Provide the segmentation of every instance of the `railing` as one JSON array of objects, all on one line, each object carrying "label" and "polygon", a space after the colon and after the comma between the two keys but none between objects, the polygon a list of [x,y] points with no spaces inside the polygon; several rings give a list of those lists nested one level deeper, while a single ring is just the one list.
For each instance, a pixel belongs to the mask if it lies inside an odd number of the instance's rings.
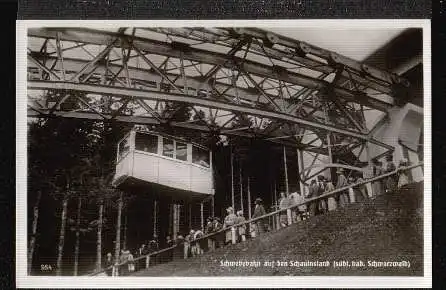
[{"label": "railing", "polygon": [[[339,193],[343,193],[347,191],[351,188],[355,188],[364,185],[385,179],[391,176],[396,175],[401,171],[405,171],[423,166],[423,161],[417,164],[399,168],[391,172],[375,177],[366,179],[363,181],[351,184],[320,195],[316,197],[308,198],[301,202],[285,208],[277,210],[259,217],[248,220],[242,223],[239,223],[230,227],[223,228],[192,241],[190,244],[194,244],[211,239],[215,241],[217,235],[220,235],[230,230],[231,232],[231,243],[236,244],[236,232],[239,227],[245,225],[250,228],[256,223],[284,212],[287,214],[287,223],[288,225],[293,223],[292,212],[290,211],[304,205],[315,203],[320,200],[332,197]],[[138,262],[145,259],[145,268],[150,268],[150,263],[152,258],[160,257],[161,254],[173,251],[177,248],[181,248],[184,247],[184,242],[176,245],[153,252],[136,258],[132,261],[127,261],[115,264],[99,271],[89,274],[89,276],[95,276],[101,273],[112,270],[112,276],[119,276],[119,268],[127,265],[130,263],[139,264]],[[173,253],[170,255],[166,255],[169,261],[173,260]],[[249,236],[249,230],[245,236]]]}]

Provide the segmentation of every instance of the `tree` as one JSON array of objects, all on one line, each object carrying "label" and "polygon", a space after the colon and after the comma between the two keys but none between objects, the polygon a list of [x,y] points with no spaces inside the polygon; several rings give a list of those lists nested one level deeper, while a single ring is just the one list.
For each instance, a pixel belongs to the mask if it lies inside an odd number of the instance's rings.
[{"label": "tree", "polygon": [[[35,206],[31,209],[33,218],[29,243],[28,260],[28,267],[30,272],[36,241],[36,237],[38,230],[39,206],[42,195],[47,194],[55,200],[61,203],[59,236],[57,248],[57,274],[60,275],[64,248],[67,220],[69,216],[68,209],[68,204],[73,197],[78,200],[77,221],[82,221],[82,200],[96,200],[98,204],[98,219],[90,225],[86,226],[78,222],[74,228],[76,232],[75,261],[75,274],[77,266],[81,233],[86,229],[97,227],[97,265],[99,269],[101,262],[104,200],[113,200],[117,193],[110,185],[115,167],[116,145],[118,140],[130,129],[130,125],[111,121],[98,121],[56,118],[34,119],[29,123],[28,194],[28,201],[35,200],[27,204]],[[75,94],[72,92],[63,90],[46,92],[48,101],[55,105],[68,94]],[[61,104],[63,110],[77,109],[79,105],[76,98],[69,98]],[[110,96],[104,96],[101,101],[103,113],[119,113],[110,107]],[[87,93],[74,93],[88,103],[95,100]],[[177,113],[187,116],[187,108],[181,109]]]},{"label": "tree", "polygon": [[37,230],[37,226],[39,214],[39,207],[42,194],[42,190],[38,190],[37,197],[35,204],[33,208],[33,217],[32,228],[32,232],[29,244],[28,255],[28,263],[27,267],[29,276],[31,273],[32,266],[32,262],[34,251],[36,239]]},{"label": "tree", "polygon": [[[39,120],[29,124],[29,167],[28,174],[29,178],[28,197],[29,198],[36,193],[46,191],[55,199],[61,201],[61,220],[60,224],[56,272],[57,275],[61,275],[62,271],[61,267],[64,247],[68,205],[69,200],[74,193],[80,189],[79,185],[80,181],[79,177],[87,164],[88,156],[90,155],[88,143],[89,138],[88,133],[92,127],[92,123],[87,121],[62,119]],[[34,250],[35,238],[31,237],[29,255]],[[32,257],[30,257],[28,262],[32,263]],[[38,213],[34,219],[37,220]]]}]

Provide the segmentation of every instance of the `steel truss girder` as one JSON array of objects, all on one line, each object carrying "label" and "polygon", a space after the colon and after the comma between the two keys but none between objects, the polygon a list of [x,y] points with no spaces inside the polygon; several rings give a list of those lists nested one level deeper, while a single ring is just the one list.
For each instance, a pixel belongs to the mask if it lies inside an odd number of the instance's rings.
[{"label": "steel truss girder", "polygon": [[[260,55],[267,54],[270,58],[281,61],[288,59],[301,64],[321,73],[329,74],[335,71],[335,69],[324,63],[304,56],[300,56],[296,51],[296,46],[300,48],[301,44],[297,46],[297,42],[308,46],[308,44],[294,40],[295,45],[293,50],[289,49],[285,51],[266,46],[262,44],[263,40],[258,38],[254,40],[254,37],[265,36],[265,33],[261,34],[249,33],[246,28],[240,29],[234,28],[236,29],[229,28],[231,29],[226,29],[225,34],[220,37],[227,37],[233,32],[237,31],[243,35],[247,35],[253,38],[251,45],[251,51],[257,53]],[[392,89],[391,88],[373,81],[373,77],[367,75],[369,74],[364,70],[357,74],[351,74],[348,72],[343,72],[340,80],[342,83],[351,79],[359,84],[363,85],[385,94],[392,94]],[[167,30],[170,35],[175,35],[186,38],[190,38],[190,33],[196,32],[191,28],[169,28]],[[215,41],[215,36],[210,36],[209,33],[202,28],[195,36],[199,40],[211,42]],[[229,47],[236,45],[239,40],[231,38],[227,39],[221,40],[218,42],[223,42]],[[150,29],[144,28],[147,30],[165,33],[164,29]],[[268,35],[274,35],[273,33],[267,32]],[[333,54],[336,59],[337,54]],[[189,32],[185,32],[186,29]],[[318,50],[322,50],[319,47]],[[332,58],[330,61],[334,61]]]},{"label": "steel truss girder", "polygon": [[[280,101],[280,106],[289,107],[288,112],[290,114],[294,114],[296,108],[294,106],[293,101],[297,102],[299,99],[284,99],[265,92],[254,92],[252,88],[237,87],[239,97],[245,100],[266,104],[270,103],[267,98],[274,100],[276,103]],[[199,77],[195,76],[188,76],[187,81],[187,86],[193,88],[195,91],[204,90],[211,92],[214,88],[221,92],[227,91],[224,94],[232,97],[236,97],[231,91],[232,86],[224,83],[216,82],[213,86]],[[130,78],[135,81],[139,81],[161,83],[163,78],[160,74],[147,69],[131,67],[129,65],[128,69]],[[64,67],[69,71],[76,72],[89,61],[86,60],[66,58],[64,60]],[[28,55],[28,60],[30,60],[28,67],[41,69],[50,74],[54,75],[57,79],[61,79],[46,67],[42,67],[41,60],[42,57],[38,55]],[[175,86],[184,87],[183,78],[178,78],[178,75],[169,73],[164,73],[164,75],[174,82]],[[108,70],[112,72],[118,72],[122,69],[122,65],[112,64],[108,64]],[[103,75],[106,69],[104,64],[98,66],[94,71],[100,75]],[[302,104],[303,107],[311,110],[315,108],[306,104]],[[56,57],[46,57],[47,60],[56,60]],[[266,96],[265,99],[259,98],[259,94]],[[322,114],[322,112],[317,113]]]},{"label": "steel truss girder", "polygon": [[273,44],[277,43],[284,46],[295,49],[302,53],[311,54],[324,59],[328,62],[344,65],[358,72],[368,74],[374,78],[391,84],[396,83],[402,83],[406,86],[410,86],[407,80],[395,74],[392,74],[378,69],[366,64],[358,62],[352,59],[327,50],[307,43],[290,38],[257,28],[232,28],[232,30],[241,35],[247,35],[262,39],[266,39]]},{"label": "steel truss girder", "polygon": [[[46,109],[29,108],[27,113],[28,117],[42,117],[49,118],[53,117],[60,118],[89,119],[88,120],[102,121],[106,120],[127,123],[145,125],[158,125],[162,124],[160,121],[153,117],[124,115],[112,116],[108,114],[103,114],[101,115],[94,112],[78,111],[57,111],[51,112]],[[205,125],[196,124],[187,122],[179,122],[171,121],[169,126],[185,129],[198,131],[206,133],[213,133],[212,129]],[[327,154],[325,149],[311,147],[306,149],[305,145],[301,145],[297,143],[284,140],[270,140],[269,142],[288,146],[290,147],[302,149],[306,151],[318,154]],[[249,138],[258,138],[262,135],[247,131],[228,129],[221,129],[218,133],[220,134],[238,137]]]},{"label": "steel truss girder", "polygon": [[[107,45],[118,37],[125,39],[127,41],[114,42],[116,47],[121,47],[128,48],[130,43],[135,47],[143,51],[165,56],[178,58],[182,57],[190,61],[195,61],[215,65],[227,66],[231,67],[237,65],[246,72],[251,73],[258,76],[267,77],[275,76],[276,79],[315,90],[320,90],[330,85],[328,82],[314,78],[301,74],[288,71],[284,68],[273,67],[263,64],[248,60],[243,60],[238,57],[229,57],[225,54],[217,53],[195,48],[190,46],[183,50],[168,43],[153,40],[115,33],[88,29],[60,29],[42,28],[40,29],[29,29],[28,35],[34,37],[55,38],[58,32],[61,40],[94,44],[99,45]],[[365,106],[382,111],[386,111],[391,108],[391,104],[381,101],[370,96],[361,96],[356,92],[337,86],[332,89],[336,95],[346,101],[353,102],[358,102]]]},{"label": "steel truss girder", "polygon": [[123,96],[133,98],[139,98],[145,100],[155,100],[168,101],[192,104],[205,107],[219,109],[239,113],[250,114],[256,116],[263,117],[295,124],[311,129],[318,129],[356,138],[361,140],[365,140],[388,149],[393,147],[376,140],[370,137],[366,134],[340,128],[330,125],[304,119],[294,116],[282,113],[257,109],[241,104],[228,103],[210,99],[206,99],[187,95],[144,90],[138,89],[113,87],[102,85],[98,85],[79,83],[75,83],[55,81],[36,81],[30,80],[28,83],[28,89],[49,90],[61,90],[78,91],[96,94],[113,96]]}]

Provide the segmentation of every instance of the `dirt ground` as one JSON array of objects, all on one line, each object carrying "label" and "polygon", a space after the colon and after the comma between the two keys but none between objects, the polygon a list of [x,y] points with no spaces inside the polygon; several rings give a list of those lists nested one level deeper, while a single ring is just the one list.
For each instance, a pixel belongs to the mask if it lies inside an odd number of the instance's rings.
[{"label": "dirt ground", "polygon": [[[332,276],[343,275],[374,275],[423,276],[423,183],[412,184],[393,194],[383,195],[374,200],[352,204],[345,208],[336,210],[322,216],[317,216],[278,231],[265,234],[253,240],[219,249],[212,253],[207,253],[200,257],[177,261],[156,266],[134,273],[135,276],[239,276],[328,275]],[[223,261],[251,261],[260,262],[260,266],[221,266]],[[398,262],[405,261],[404,265],[388,267],[373,267],[369,262],[382,261]],[[329,266],[300,266],[295,261],[329,261]],[[334,262],[346,261],[347,266],[334,268]],[[353,262],[357,262],[356,267]]]}]

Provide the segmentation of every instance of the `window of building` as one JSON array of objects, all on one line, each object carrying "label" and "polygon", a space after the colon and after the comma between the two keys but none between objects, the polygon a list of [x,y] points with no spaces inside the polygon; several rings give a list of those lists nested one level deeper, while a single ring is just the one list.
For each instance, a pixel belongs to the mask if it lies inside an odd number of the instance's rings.
[{"label": "window of building", "polygon": [[176,144],[176,159],[184,161],[187,161],[187,144],[180,142],[177,141]]},{"label": "window of building", "polygon": [[174,157],[174,142],[172,139],[164,138],[163,139],[163,156],[169,157],[172,158]]},{"label": "window of building", "polygon": [[205,149],[195,146],[193,146],[192,151],[192,161],[195,165],[196,164],[209,168],[210,166],[210,162],[209,151]]},{"label": "window of building", "polygon": [[130,146],[129,137],[127,137],[121,141],[118,146],[118,154],[119,160],[123,158],[130,150]]},{"label": "window of building", "polygon": [[158,136],[154,135],[146,134],[136,133],[135,140],[135,150],[137,150],[152,153],[157,153],[158,143]]}]

